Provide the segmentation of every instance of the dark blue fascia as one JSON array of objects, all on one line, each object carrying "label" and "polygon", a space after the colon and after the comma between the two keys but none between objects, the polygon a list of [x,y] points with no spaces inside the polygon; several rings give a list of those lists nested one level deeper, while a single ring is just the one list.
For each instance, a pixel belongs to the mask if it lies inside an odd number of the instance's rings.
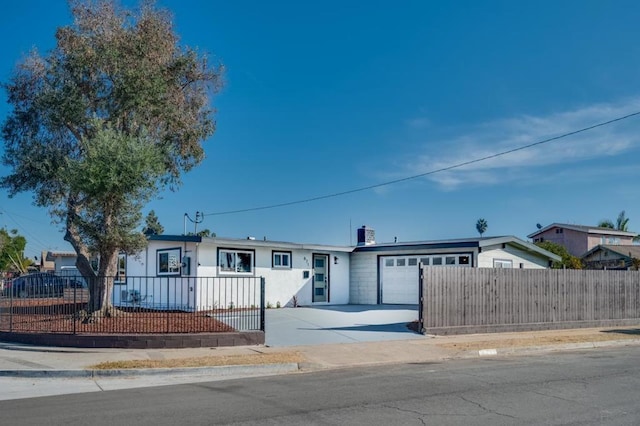
[{"label": "dark blue fascia", "polygon": [[202,242],[202,236],[186,235],[151,235],[147,237],[149,241],[159,241],[182,242],[193,242],[198,243]]},{"label": "dark blue fascia", "polygon": [[470,249],[479,247],[479,241],[468,241],[466,242],[449,242],[427,243],[406,244],[388,245],[359,246],[354,248],[353,252],[371,252],[394,251],[413,251],[421,249],[444,249],[453,248],[457,249],[462,248]]}]

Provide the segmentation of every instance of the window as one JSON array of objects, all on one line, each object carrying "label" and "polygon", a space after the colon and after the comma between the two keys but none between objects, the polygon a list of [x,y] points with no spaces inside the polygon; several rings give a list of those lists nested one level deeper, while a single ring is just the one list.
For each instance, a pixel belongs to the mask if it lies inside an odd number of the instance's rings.
[{"label": "window", "polygon": [[288,269],[292,269],[292,262],[291,260],[292,256],[292,252],[274,251],[272,255],[272,268]]},{"label": "window", "polygon": [[122,284],[126,283],[126,254],[120,253],[117,258],[117,263],[116,276],[114,280],[114,284]]},{"label": "window", "polygon": [[179,275],[181,267],[181,251],[178,247],[173,249],[167,249],[157,250],[157,276]]},{"label": "window", "polygon": [[513,267],[512,260],[508,260],[494,259],[494,268],[511,268]]},{"label": "window", "polygon": [[423,265],[428,266],[430,263],[430,258],[426,257],[425,258],[421,258],[420,261]]},{"label": "window", "polygon": [[459,256],[458,260],[458,264],[461,265],[469,265],[470,261],[470,257],[468,256]]},{"label": "window", "polygon": [[431,260],[433,260],[433,265],[442,265],[442,258],[440,257],[435,257]]},{"label": "window", "polygon": [[397,266],[399,266],[400,268],[400,266],[404,267],[406,263],[406,259],[397,259]]},{"label": "window", "polygon": [[561,228],[556,228],[555,232],[556,234],[560,234],[563,233],[563,229]]},{"label": "window", "polygon": [[416,266],[417,264],[417,258],[409,258],[408,261],[408,265],[411,266]]},{"label": "window", "polygon": [[447,256],[445,259],[446,265],[455,265],[455,257],[453,256]]},{"label": "window", "polygon": [[254,273],[253,264],[254,266],[253,258],[254,254],[253,251],[245,251],[229,249],[219,249],[219,273],[236,274],[240,274],[249,275]]},{"label": "window", "polygon": [[393,267],[394,265],[394,259],[385,259],[385,266],[388,267]]}]

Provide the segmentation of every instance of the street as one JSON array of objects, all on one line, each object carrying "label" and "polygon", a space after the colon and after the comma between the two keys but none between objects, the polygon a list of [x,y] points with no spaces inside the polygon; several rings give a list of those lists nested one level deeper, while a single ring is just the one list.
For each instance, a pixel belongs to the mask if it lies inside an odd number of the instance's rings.
[{"label": "street", "polygon": [[640,424],[640,353],[636,346],[541,355],[535,357],[481,358],[429,363],[347,369],[246,379],[24,399],[0,402],[4,425],[85,425],[125,425],[267,424],[290,425],[308,424],[391,425],[493,425],[538,424],[563,425]]}]

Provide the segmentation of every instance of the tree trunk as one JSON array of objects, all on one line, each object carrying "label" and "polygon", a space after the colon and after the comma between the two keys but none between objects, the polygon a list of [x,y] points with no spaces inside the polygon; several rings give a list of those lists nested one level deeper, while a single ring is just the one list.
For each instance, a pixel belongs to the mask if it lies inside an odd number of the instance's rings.
[{"label": "tree trunk", "polygon": [[[91,266],[89,249],[83,242],[78,231],[77,227],[73,221],[68,218],[67,223],[67,231],[64,238],[66,241],[70,242],[77,254],[76,267],[88,284],[89,298],[85,311],[80,313],[83,322],[96,322],[105,317],[112,317],[117,315],[121,312],[114,308],[112,301],[114,279],[117,271],[117,264],[116,264],[118,249],[116,246],[101,250],[100,255],[98,272],[96,273]],[[69,218],[75,213],[70,205],[69,214]]]}]

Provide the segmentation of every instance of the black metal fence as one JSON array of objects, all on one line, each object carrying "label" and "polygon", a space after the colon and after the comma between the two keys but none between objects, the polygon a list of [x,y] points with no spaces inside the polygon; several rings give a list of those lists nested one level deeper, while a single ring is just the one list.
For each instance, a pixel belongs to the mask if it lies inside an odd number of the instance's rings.
[{"label": "black metal fence", "polygon": [[[96,278],[93,287],[97,289],[112,288],[112,293],[108,299],[114,309],[111,316],[89,315],[89,284],[80,276],[57,277],[51,274],[35,274],[6,282],[0,296],[0,331],[11,332],[37,332],[83,334],[177,333],[231,332],[240,331],[264,330],[264,277],[127,277],[120,280],[116,278]],[[93,296],[98,298],[104,294],[97,290]]]}]

